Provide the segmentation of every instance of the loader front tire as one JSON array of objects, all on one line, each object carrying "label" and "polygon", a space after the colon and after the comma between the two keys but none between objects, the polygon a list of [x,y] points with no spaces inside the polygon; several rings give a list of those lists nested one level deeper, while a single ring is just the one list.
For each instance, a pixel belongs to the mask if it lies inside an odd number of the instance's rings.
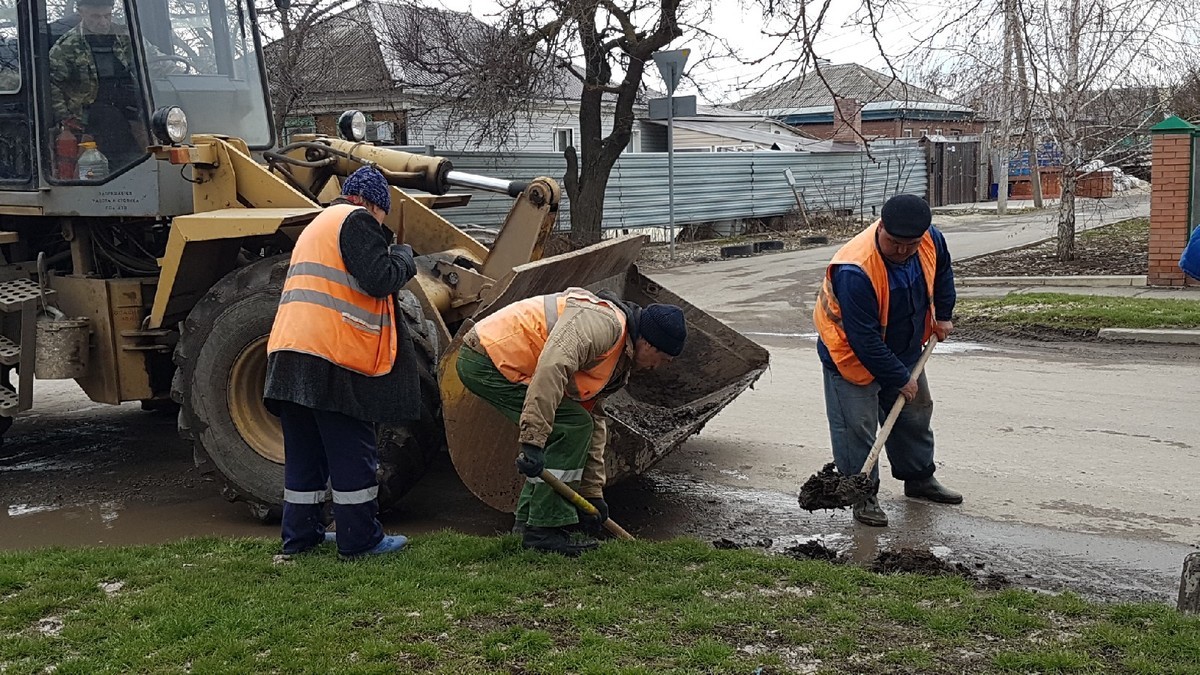
[{"label": "loader front tire", "polygon": [[[179,425],[181,437],[193,443],[196,464],[202,471],[216,473],[223,481],[222,493],[228,500],[246,502],[255,518],[265,521],[278,520],[282,509],[284,449],[279,421],[262,404],[266,370],[266,343],[271,329],[288,266],[287,254],[247,264],[223,278],[197,303],[183,323],[175,357],[177,368],[172,387],[172,398],[180,404]],[[380,507],[385,510],[413,486],[425,472],[442,445],[439,401],[435,372],[437,345],[431,323],[425,320],[418,302],[408,292],[401,292],[399,319],[405,321],[412,335],[422,381],[423,418],[406,427],[379,427]]]}]

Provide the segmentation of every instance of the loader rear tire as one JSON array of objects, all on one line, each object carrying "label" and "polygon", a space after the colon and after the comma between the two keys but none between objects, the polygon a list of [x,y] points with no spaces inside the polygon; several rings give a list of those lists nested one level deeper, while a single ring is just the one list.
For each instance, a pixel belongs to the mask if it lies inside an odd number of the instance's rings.
[{"label": "loader rear tire", "polygon": [[[245,502],[255,517],[265,522],[277,520],[281,514],[283,487],[283,442],[278,420],[261,404],[266,368],[266,339],[270,333],[290,258],[284,255],[257,261],[225,276],[197,303],[183,323],[175,357],[177,368],[172,387],[172,398],[180,404],[179,425],[181,437],[193,443],[196,464],[202,471],[216,473],[223,481],[222,494],[231,501]],[[422,419],[406,427],[379,427],[380,509],[389,508],[420,479],[443,444],[440,420],[440,402],[435,374],[437,347],[433,324],[425,319],[418,301],[409,293],[401,291],[399,319],[405,322],[411,334],[420,372],[423,409]]]}]

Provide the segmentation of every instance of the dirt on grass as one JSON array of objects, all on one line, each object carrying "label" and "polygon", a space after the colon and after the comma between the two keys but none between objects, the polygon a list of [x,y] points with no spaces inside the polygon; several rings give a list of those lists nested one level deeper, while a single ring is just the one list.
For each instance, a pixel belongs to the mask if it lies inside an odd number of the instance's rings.
[{"label": "dirt on grass", "polygon": [[940,558],[928,549],[903,548],[895,551],[889,550],[882,551],[870,565],[871,571],[881,574],[911,573],[934,577],[939,576],[956,576],[975,582],[979,587],[990,590],[997,590],[1007,587],[1010,583],[1007,577],[1000,573],[983,573],[984,563],[975,563],[975,569],[961,562],[950,563]]},{"label": "dirt on grass", "polygon": [[1058,260],[1054,240],[1034,246],[1012,251],[994,253],[953,263],[955,275],[959,277],[1014,276],[1130,275],[1142,275],[1148,272],[1149,220],[1145,218],[1134,218],[1087,231],[1077,236],[1075,245],[1076,259],[1065,263]]},{"label": "dirt on grass", "polygon": [[795,559],[802,560],[818,560],[836,563],[843,562],[838,552],[825,546],[819,541],[814,539],[788,547],[783,550],[783,554]]}]

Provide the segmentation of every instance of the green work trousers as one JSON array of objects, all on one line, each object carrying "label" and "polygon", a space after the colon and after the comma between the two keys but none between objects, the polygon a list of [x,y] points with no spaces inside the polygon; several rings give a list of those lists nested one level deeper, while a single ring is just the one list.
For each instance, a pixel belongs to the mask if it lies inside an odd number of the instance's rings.
[{"label": "green work trousers", "polygon": [[[577,402],[564,398],[556,410],[552,430],[545,447],[545,468],[553,475],[577,490],[589,455],[593,425],[592,415]],[[460,350],[457,362],[457,371],[466,388],[492,405],[515,424],[519,422],[527,389],[526,385],[509,382],[498,370],[487,356],[465,347]],[[579,522],[576,509],[539,478],[527,478],[518,501],[516,520],[531,526],[546,527],[559,527]],[[500,470],[516,470],[515,467],[504,467]]]}]

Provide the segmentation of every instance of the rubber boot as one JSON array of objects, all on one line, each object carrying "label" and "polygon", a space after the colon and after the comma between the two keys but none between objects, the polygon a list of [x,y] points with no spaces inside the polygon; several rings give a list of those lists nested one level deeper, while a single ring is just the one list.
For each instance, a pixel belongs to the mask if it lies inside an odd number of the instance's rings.
[{"label": "rubber boot", "polygon": [[854,505],[852,510],[854,519],[863,524],[874,527],[888,527],[888,518],[886,513],[879,504],[876,496],[872,496]]},{"label": "rubber boot", "polygon": [[933,475],[925,479],[915,480],[906,480],[904,490],[906,497],[921,498],[938,503],[959,504],[964,500],[962,495],[943,486]]},{"label": "rubber boot", "polygon": [[598,543],[594,539],[577,537],[573,539],[569,533],[564,527],[543,527],[528,525],[522,539],[522,546],[527,549],[559,554],[569,557],[574,557],[598,547]]}]

